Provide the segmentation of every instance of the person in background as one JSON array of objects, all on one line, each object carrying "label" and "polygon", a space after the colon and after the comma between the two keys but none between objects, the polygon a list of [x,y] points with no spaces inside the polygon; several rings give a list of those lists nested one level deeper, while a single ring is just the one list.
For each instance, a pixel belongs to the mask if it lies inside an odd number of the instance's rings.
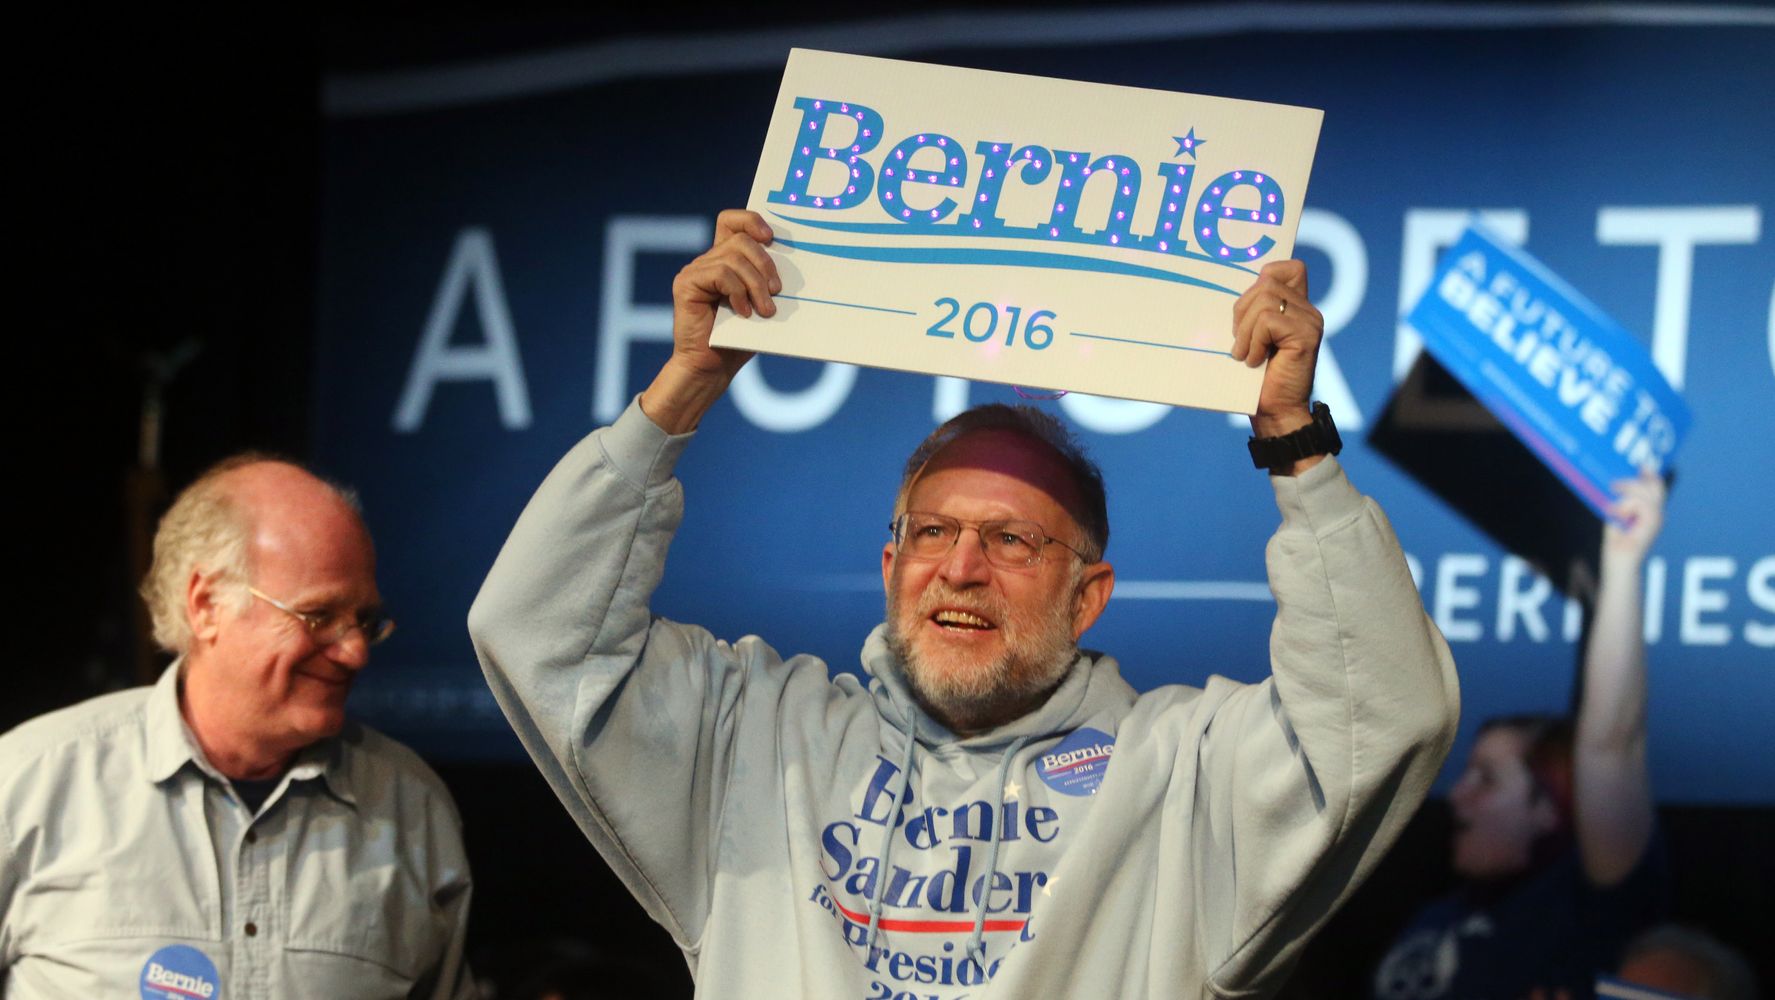
[{"label": "person in background", "polygon": [[0,992],[6,1000],[118,997],[295,1000],[467,1000],[478,993],[462,957],[472,887],[456,809],[444,785],[410,750],[345,718],[346,694],[393,623],[382,612],[371,539],[353,497],[294,464],[250,454],[222,461],[179,495],[158,526],[152,568],[143,586],[157,641],[178,657],[155,685],[103,696],[26,722],[0,738]]},{"label": "person in background", "polygon": [[1666,889],[1662,851],[1655,846],[1653,805],[1647,769],[1646,673],[1642,615],[1642,563],[1662,526],[1666,491],[1662,479],[1648,473],[1614,484],[1618,499],[1604,528],[1597,596],[1582,668],[1578,717],[1514,716],[1484,722],[1449,799],[1453,814],[1452,867],[1462,883],[1453,894],[1427,905],[1397,938],[1376,971],[1372,995],[1378,1000],[1516,1000],[1537,991],[1592,997],[1597,973],[1613,968],[1627,939],[1660,916]]},{"label": "person in background", "polygon": [[1650,988],[1692,1000],[1758,1000],[1758,986],[1749,962],[1739,953],[1705,932],[1685,926],[1664,924],[1644,932],[1627,945],[1616,979],[1623,983]]}]

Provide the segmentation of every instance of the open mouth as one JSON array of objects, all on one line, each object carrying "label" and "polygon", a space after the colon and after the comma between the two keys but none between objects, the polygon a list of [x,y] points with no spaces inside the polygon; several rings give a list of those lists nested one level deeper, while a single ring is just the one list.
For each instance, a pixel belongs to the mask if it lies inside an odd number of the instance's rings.
[{"label": "open mouth", "polygon": [[982,632],[995,630],[997,626],[989,620],[970,612],[958,609],[942,609],[933,614],[930,619],[935,625],[946,630],[960,632]]}]

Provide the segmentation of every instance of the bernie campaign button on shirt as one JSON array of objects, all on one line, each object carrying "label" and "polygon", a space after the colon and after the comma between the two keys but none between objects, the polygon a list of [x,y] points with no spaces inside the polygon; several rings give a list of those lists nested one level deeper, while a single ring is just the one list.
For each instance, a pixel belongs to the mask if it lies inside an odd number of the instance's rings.
[{"label": "bernie campaign button on shirt", "polygon": [[222,1000],[223,996],[219,975],[213,962],[202,952],[190,946],[174,945],[162,948],[151,955],[143,969],[140,981],[141,1000]]},{"label": "bernie campaign button on shirt", "polygon": [[1053,790],[1070,796],[1086,796],[1095,794],[1107,770],[1114,747],[1114,738],[1108,734],[1086,726],[1075,731],[1038,758],[1038,773],[1042,781]]}]

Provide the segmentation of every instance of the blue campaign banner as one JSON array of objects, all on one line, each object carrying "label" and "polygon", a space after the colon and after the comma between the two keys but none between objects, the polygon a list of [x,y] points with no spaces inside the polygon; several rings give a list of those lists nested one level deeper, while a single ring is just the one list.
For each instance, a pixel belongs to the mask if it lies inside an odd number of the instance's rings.
[{"label": "blue campaign banner", "polygon": [[1476,226],[1468,229],[1444,257],[1443,263],[1407,319],[1428,350],[1597,513],[1606,518],[1616,497],[1611,484],[1648,469],[1663,473],[1686,432],[1691,419],[1688,406],[1663,377],[1646,348],[1606,314],[1529,254],[1503,243]]},{"label": "blue campaign banner", "polygon": [[[313,444],[323,470],[358,487],[377,541],[383,597],[401,624],[353,693],[355,712],[433,755],[521,756],[479,673],[463,622],[480,582],[530,493],[569,445],[617,415],[668,355],[672,275],[707,244],[717,210],[745,202],[790,47],[798,46],[1324,109],[1324,124],[1295,244],[1327,326],[1315,391],[1336,415],[1351,481],[1385,507],[1462,673],[1463,743],[1485,717],[1570,706],[1588,579],[1504,531],[1532,528],[1594,554],[1599,521],[1526,453],[1521,465],[1547,481],[1545,494],[1492,459],[1492,446],[1522,447],[1448,377],[1426,378],[1422,339],[1402,318],[1430,286],[1439,260],[1476,216],[1502,241],[1527,249],[1621,323],[1693,409],[1662,534],[1646,567],[1651,763],[1659,796],[1692,803],[1775,802],[1775,757],[1765,746],[1775,685],[1775,439],[1775,239],[1767,222],[1775,197],[1765,136],[1775,135],[1775,11],[1725,7],[1354,5],[1329,4],[969,13],[615,40],[328,79],[325,90],[323,214]],[[879,561],[902,462],[937,422],[975,402],[1021,400],[1006,386],[767,356],[746,366],[678,466],[688,509],[653,609],[731,640],[750,634],[849,671],[883,608]],[[1262,547],[1279,520],[1264,473],[1251,469],[1244,417],[1075,394],[1039,404],[1069,422],[1102,465],[1109,487],[1116,594],[1085,644],[1114,654],[1135,686],[1265,677],[1272,605]],[[1382,446],[1403,427],[1427,465]]]}]

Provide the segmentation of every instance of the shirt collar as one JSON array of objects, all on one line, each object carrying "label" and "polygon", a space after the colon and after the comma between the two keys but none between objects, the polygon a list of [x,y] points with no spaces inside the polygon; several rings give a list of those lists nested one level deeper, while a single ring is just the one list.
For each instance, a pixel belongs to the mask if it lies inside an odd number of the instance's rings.
[{"label": "shirt collar", "polygon": [[[357,803],[353,780],[352,756],[346,753],[346,739],[344,734],[319,741],[305,748],[296,755],[289,772],[289,781],[320,780],[333,797],[356,809]],[[353,723],[347,723],[347,730],[356,729]]]},{"label": "shirt collar", "polygon": [[165,670],[149,694],[145,714],[147,776],[152,782],[159,783],[175,775],[188,761],[207,771],[211,770],[184,723],[179,708],[179,677],[183,662],[180,658]]},{"label": "shirt collar", "polygon": [[[149,694],[145,718],[147,775],[150,781],[158,784],[174,776],[188,763],[218,781],[227,780],[208,760],[182,716],[178,702],[183,661],[179,658],[165,670]],[[357,801],[353,788],[350,756],[344,752],[344,739],[335,737],[319,741],[305,748],[296,755],[287,774],[290,781],[321,780],[332,795],[355,808]]]}]

